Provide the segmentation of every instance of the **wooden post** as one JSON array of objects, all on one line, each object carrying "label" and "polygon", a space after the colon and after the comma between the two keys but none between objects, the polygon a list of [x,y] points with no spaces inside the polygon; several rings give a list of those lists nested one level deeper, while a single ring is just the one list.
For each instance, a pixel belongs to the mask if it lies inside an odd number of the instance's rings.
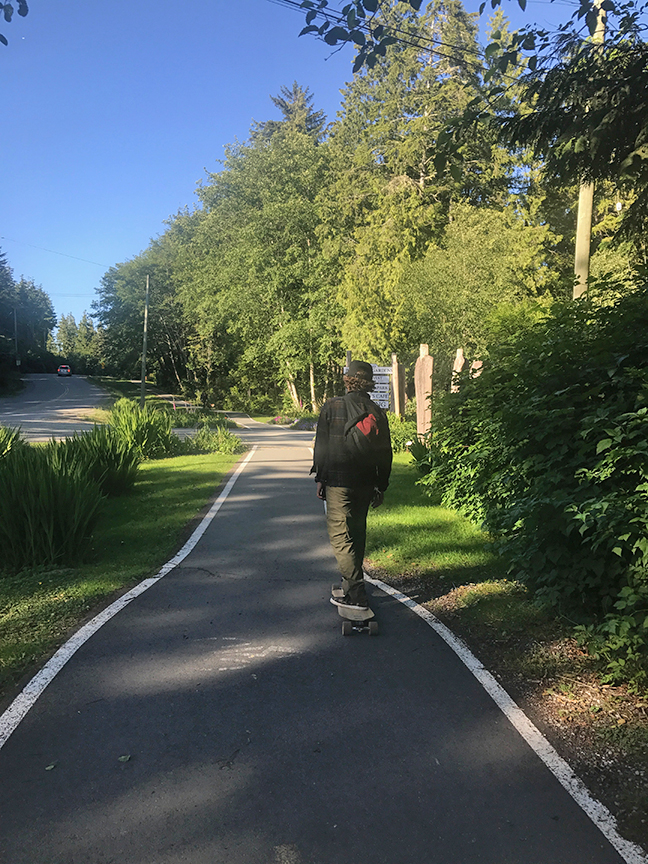
[{"label": "wooden post", "polygon": [[396,354],[392,352],[392,379],[393,413],[400,417],[404,417],[405,407],[405,370],[403,365],[399,362]]},{"label": "wooden post", "polygon": [[420,355],[416,362],[415,369],[415,382],[417,425],[417,435],[422,436],[427,434],[431,428],[432,412],[431,402],[433,378],[433,359],[429,354],[429,346],[425,344],[420,344]]},{"label": "wooden post", "polygon": [[352,360],[352,352],[348,349],[346,352],[346,365],[347,369],[349,367]]},{"label": "wooden post", "polygon": [[462,371],[465,361],[463,350],[463,348],[457,349],[455,359],[453,365],[453,371],[450,392],[458,392],[459,386],[456,382],[455,376]]}]

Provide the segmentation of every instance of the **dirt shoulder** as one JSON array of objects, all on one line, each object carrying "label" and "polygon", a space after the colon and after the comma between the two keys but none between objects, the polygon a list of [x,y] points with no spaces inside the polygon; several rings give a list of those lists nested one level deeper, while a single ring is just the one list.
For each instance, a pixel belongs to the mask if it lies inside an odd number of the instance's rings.
[{"label": "dirt shoulder", "polygon": [[504,580],[456,586],[447,591],[421,573],[391,578],[378,568],[369,568],[371,573],[419,602],[458,635],[496,678],[586,784],[593,795],[616,816],[620,833],[648,850],[648,696],[630,692],[628,688],[603,684],[597,663],[571,637],[569,624],[550,617],[531,603],[523,587],[516,583]]}]

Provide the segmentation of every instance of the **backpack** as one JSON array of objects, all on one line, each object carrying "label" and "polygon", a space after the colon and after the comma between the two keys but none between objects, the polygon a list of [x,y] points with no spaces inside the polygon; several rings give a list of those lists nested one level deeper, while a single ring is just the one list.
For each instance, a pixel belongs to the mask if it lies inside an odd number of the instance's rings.
[{"label": "backpack", "polygon": [[350,393],[343,397],[346,410],[346,421],[344,429],[344,438],[347,450],[351,455],[366,462],[374,461],[378,452],[383,444],[384,434],[381,430],[379,422],[380,409],[371,402],[360,403],[349,398]]}]

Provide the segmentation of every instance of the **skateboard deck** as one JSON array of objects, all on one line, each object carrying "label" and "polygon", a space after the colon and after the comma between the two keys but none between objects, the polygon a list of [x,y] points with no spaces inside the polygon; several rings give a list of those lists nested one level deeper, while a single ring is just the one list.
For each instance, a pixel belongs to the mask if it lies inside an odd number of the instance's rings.
[{"label": "skateboard deck", "polygon": [[[342,623],[342,631],[343,635],[350,635],[353,631],[360,632],[367,632],[371,635],[377,635],[378,631],[378,624],[375,620],[375,613],[369,608],[365,610],[357,610],[348,608],[341,606],[336,606],[339,616],[344,619]],[[345,595],[342,589],[338,584],[332,586],[332,596],[339,598]]]}]

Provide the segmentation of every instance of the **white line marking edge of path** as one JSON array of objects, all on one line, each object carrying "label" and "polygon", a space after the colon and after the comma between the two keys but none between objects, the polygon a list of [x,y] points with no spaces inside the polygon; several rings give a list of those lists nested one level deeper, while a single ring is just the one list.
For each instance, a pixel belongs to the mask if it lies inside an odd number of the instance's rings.
[{"label": "white line marking edge of path", "polygon": [[236,481],[253,456],[257,448],[256,444],[247,456],[237,467],[220,494],[187,541],[175,556],[166,563],[155,576],[145,579],[115,601],[79,629],[68,641],[63,644],[43,667],[28,683],[0,717],[0,750],[45,689],[80,647],[107,622],[132,601],[169,573],[187,557],[197,544],[229,495]]},{"label": "white line marking edge of path", "polygon": [[618,833],[614,816],[604,805],[593,797],[582,781],[491,674],[460,639],[430,612],[415,601],[380,580],[372,578],[365,574],[365,580],[408,607],[426,622],[447,644],[475,677],[518,732],[575,801],[600,830],[613,847],[627,864],[646,864],[648,857],[641,847],[625,839]]}]

